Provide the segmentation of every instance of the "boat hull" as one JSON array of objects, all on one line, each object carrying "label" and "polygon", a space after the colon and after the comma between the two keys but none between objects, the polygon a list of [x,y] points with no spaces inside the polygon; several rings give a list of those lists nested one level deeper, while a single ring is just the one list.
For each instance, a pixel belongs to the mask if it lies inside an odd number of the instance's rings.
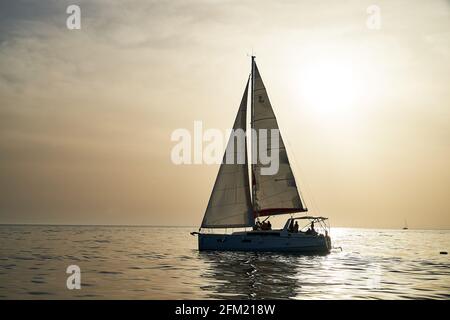
[{"label": "boat hull", "polygon": [[198,246],[200,251],[212,250],[223,251],[246,251],[269,252],[284,252],[307,253],[328,253],[331,248],[331,242],[330,237],[322,235],[309,235],[302,233],[263,232],[241,232],[243,233],[223,234],[208,234],[202,233],[198,234]]}]

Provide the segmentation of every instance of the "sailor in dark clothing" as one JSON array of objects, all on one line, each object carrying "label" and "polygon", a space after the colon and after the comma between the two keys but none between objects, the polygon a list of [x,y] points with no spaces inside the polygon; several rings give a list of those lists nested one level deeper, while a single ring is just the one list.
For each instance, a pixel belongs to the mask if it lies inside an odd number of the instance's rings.
[{"label": "sailor in dark clothing", "polygon": [[292,219],[289,224],[288,229],[289,232],[292,233],[294,232],[294,220]]},{"label": "sailor in dark clothing", "polygon": [[298,223],[296,220],[293,228],[293,232],[295,233],[298,233],[299,227]]}]

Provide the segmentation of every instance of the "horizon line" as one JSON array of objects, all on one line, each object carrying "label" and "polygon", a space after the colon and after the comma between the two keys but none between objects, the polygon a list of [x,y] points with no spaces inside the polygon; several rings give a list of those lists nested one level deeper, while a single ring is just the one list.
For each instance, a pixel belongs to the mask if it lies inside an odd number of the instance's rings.
[{"label": "horizon line", "polygon": [[[168,227],[177,228],[199,228],[198,226],[184,225],[167,225],[133,224],[68,224],[46,223],[0,223],[0,226],[56,226],[79,227],[151,227],[158,228],[156,227],[165,228],[170,228]],[[340,228],[361,229],[384,230],[403,230],[402,227],[396,228],[392,228],[386,227],[382,228],[370,227],[352,227],[340,226],[330,227],[333,228]],[[423,230],[448,231],[450,231],[450,228],[410,228],[410,227],[406,230],[414,230],[418,231]],[[219,229],[240,229],[238,228],[216,228]]]}]

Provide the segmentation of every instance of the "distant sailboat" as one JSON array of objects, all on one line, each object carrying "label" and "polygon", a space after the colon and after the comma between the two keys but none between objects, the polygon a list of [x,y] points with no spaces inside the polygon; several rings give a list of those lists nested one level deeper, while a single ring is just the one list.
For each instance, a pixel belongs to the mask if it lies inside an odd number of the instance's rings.
[{"label": "distant sailboat", "polygon": [[[252,56],[251,76],[246,85],[239,109],[233,127],[234,131],[239,130],[245,131],[247,126],[247,98],[250,81],[251,109],[251,126],[257,138],[251,140],[259,142],[265,138],[266,148],[272,152],[279,152],[279,164],[278,171],[271,175],[261,175],[261,169],[265,167],[252,145],[251,152],[252,163],[250,169],[247,157],[247,138],[241,148],[233,143],[235,138],[232,134],[227,147],[235,157],[240,157],[245,160],[240,162],[226,163],[225,154],[217,176],[199,232],[190,233],[198,236],[198,242],[199,250],[271,251],[310,252],[329,252],[331,245],[327,218],[310,216],[293,217],[294,213],[303,213],[308,211],[300,196],[281,135],[279,135],[278,150],[271,149],[268,137],[261,136],[260,130],[267,130],[278,129],[278,124],[265,87],[255,61],[256,57]],[[265,221],[272,215],[291,214],[283,229],[273,230]],[[211,228],[249,228],[253,229],[249,231],[238,231],[230,234],[222,233],[202,232]],[[297,220],[307,221],[306,226],[298,231]],[[264,218],[262,224],[258,218]]]},{"label": "distant sailboat", "polygon": [[404,227],[401,229],[405,230],[408,230],[407,222],[405,218],[405,220]]}]

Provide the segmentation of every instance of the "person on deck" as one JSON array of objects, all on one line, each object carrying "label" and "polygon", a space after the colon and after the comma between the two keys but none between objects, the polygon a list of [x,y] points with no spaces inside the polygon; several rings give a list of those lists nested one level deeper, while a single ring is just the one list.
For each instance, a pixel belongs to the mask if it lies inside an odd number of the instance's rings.
[{"label": "person on deck", "polygon": [[270,221],[268,221],[267,224],[267,230],[271,230],[272,228]]},{"label": "person on deck", "polygon": [[294,233],[298,233],[299,229],[299,226],[297,221],[296,220],[293,228],[294,229]]},{"label": "person on deck", "polygon": [[315,229],[314,228],[314,222],[311,222],[310,234],[315,235],[317,235],[317,233]]},{"label": "person on deck", "polygon": [[295,221],[291,220],[288,227],[288,231],[291,233],[295,232],[294,231],[294,222]]}]

